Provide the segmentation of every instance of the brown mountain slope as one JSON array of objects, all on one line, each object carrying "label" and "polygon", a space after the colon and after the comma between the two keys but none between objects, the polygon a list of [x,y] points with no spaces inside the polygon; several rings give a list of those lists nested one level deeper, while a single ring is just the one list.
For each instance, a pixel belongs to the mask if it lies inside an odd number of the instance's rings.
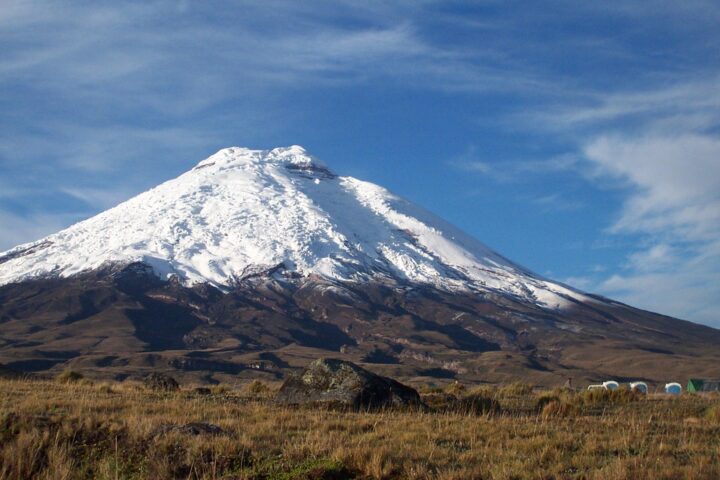
[{"label": "brown mountain slope", "polygon": [[0,287],[0,362],[16,370],[56,372],[69,366],[96,377],[124,378],[152,370],[173,370],[179,377],[201,381],[225,381],[250,376],[276,378],[318,356],[335,356],[373,365],[374,370],[405,379],[456,379],[469,382],[522,380],[541,385],[559,385],[572,376],[577,383],[612,378],[618,380],[641,379],[652,382],[683,381],[692,376],[720,376],[720,330],[643,311],[605,299],[560,310],[548,310],[501,294],[456,294],[430,289],[376,284],[333,283],[316,277],[275,279],[268,277],[252,278],[225,294],[208,285],[184,287],[175,282],[162,282],[140,263],[123,268],[114,267],[65,279],[43,279]]}]

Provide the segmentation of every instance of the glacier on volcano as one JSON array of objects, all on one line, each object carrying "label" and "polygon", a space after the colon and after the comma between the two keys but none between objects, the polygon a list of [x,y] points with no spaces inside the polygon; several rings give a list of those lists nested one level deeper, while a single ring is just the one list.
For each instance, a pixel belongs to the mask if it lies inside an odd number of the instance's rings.
[{"label": "glacier on volcano", "polygon": [[444,290],[493,291],[529,299],[546,308],[561,308],[577,301],[595,301],[578,291],[545,279],[508,260],[440,218],[374,184],[334,173],[298,145],[262,151],[236,147],[222,149],[185,173],[100,214],[40,240],[16,247],[0,255],[0,285],[48,276],[67,277],[111,264],[146,263],[161,278],[177,277],[183,284],[209,283],[224,289],[257,272],[290,273],[302,276],[317,275],[332,281],[381,281],[404,285],[426,284]]}]

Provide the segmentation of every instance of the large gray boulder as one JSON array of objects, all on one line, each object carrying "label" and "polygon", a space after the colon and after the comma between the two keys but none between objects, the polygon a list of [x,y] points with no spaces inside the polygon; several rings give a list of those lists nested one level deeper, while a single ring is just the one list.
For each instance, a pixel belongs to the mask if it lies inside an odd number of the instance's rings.
[{"label": "large gray boulder", "polygon": [[393,407],[423,406],[417,391],[394,380],[374,374],[348,361],[320,358],[307,366],[301,374],[290,376],[281,387],[276,397],[277,403],[294,405],[313,404],[321,404],[362,409]]}]

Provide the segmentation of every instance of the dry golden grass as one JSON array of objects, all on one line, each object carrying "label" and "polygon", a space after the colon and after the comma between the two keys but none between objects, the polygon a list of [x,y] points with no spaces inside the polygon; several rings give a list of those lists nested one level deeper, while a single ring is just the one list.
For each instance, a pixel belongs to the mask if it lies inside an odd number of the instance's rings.
[{"label": "dry golden grass", "polygon": [[[453,393],[492,400],[500,405],[499,409],[472,411],[442,407],[452,394],[444,391],[434,411],[343,412],[315,409],[297,409],[273,405],[264,387],[248,385],[236,391],[218,388],[210,395],[197,395],[187,391],[163,394],[150,392],[135,384],[1,380],[0,385],[0,479],[147,478],[319,479],[348,478],[530,479],[720,479],[720,398],[685,395],[681,398],[610,396],[549,392],[529,392],[526,388],[490,389],[454,388]],[[225,435],[191,435],[181,432],[157,433],[161,425],[206,422],[222,427]]]}]

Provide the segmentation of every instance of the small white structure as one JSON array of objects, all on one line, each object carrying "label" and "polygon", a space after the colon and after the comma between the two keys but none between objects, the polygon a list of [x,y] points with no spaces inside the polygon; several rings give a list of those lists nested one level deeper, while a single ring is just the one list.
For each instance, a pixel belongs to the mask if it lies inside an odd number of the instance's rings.
[{"label": "small white structure", "polygon": [[639,392],[645,394],[649,393],[648,392],[648,387],[646,383],[645,382],[641,382],[637,381],[639,382],[631,382],[630,385],[630,389],[633,391]]},{"label": "small white structure", "polygon": [[619,383],[615,381],[604,381],[602,385],[608,390],[616,390],[618,387],[619,389]]},{"label": "small white structure", "polygon": [[673,395],[680,395],[682,392],[682,385],[676,382],[670,382],[672,383],[667,383],[664,388],[665,388],[665,393]]},{"label": "small white structure", "polygon": [[605,385],[589,385],[587,389],[588,391],[595,390],[605,390],[607,389]]}]

